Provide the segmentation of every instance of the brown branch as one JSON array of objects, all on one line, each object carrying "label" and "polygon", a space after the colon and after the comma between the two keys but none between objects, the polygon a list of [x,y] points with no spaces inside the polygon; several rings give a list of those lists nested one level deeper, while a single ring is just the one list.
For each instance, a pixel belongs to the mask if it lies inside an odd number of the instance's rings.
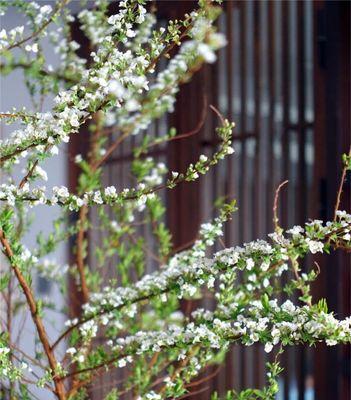
[{"label": "brown branch", "polygon": [[[110,147],[105,154],[100,160],[96,162],[94,166],[97,170],[106,160],[115,150],[124,139],[129,136],[135,126],[133,125],[123,133]],[[0,165],[5,161],[27,150],[37,146],[43,144],[47,143],[47,139],[40,139],[22,147],[18,147],[12,152],[6,155],[0,156]],[[158,95],[161,96],[169,91],[173,89],[174,85],[168,87],[161,93]],[[85,122],[92,116],[90,112],[81,122],[80,127]],[[97,111],[99,111],[107,104],[107,100],[104,100],[100,105]],[[193,74],[200,68],[195,66],[193,69],[188,71],[188,74]],[[179,80],[178,84],[180,85],[187,82],[187,78],[182,80]],[[59,135],[52,135],[51,137],[55,139]],[[211,108],[215,108],[213,106]]]},{"label": "brown branch", "polygon": [[[343,188],[346,177],[347,169],[348,171],[348,166],[345,164],[343,168],[340,182],[337,194],[337,196],[334,211],[334,218],[333,220],[335,221],[337,217],[337,212],[339,208],[340,205]],[[348,154],[348,157],[351,157],[351,146],[350,146]]]},{"label": "brown branch", "polygon": [[[67,76],[58,72],[50,72],[42,68],[38,70],[38,74],[42,75],[44,77],[48,77],[67,82],[68,83],[75,84],[79,83],[79,79],[77,79],[76,75],[75,77]],[[10,67],[13,69],[21,68],[25,70],[32,68],[32,63],[17,62],[15,63],[9,63],[8,65],[0,63],[0,70],[4,69],[6,67]],[[22,115],[18,113],[14,114],[6,113],[1,113],[0,118],[23,118],[23,115]]]},{"label": "brown branch", "polygon": [[[149,71],[153,70],[156,65],[161,58],[166,55],[173,50],[173,49],[177,44],[175,41],[174,41],[167,46],[165,46],[165,47],[161,52],[150,64],[147,69],[147,71]],[[189,32],[193,26],[193,23],[189,23],[189,24],[183,32],[179,37],[179,41],[178,43],[183,39],[185,38],[185,37]]]},{"label": "brown branch", "polygon": [[281,228],[279,227],[278,210],[278,205],[279,195],[280,191],[284,185],[285,185],[290,181],[286,180],[285,180],[278,186],[275,192],[273,207],[273,222],[275,231],[278,232]]},{"label": "brown branch", "polygon": [[38,158],[33,164],[33,165],[29,170],[25,176],[24,176],[19,185],[19,189],[22,189],[23,187],[28,181],[34,172],[36,167],[37,167],[39,160]]},{"label": "brown branch", "polygon": [[202,393],[208,390],[209,388],[209,386],[206,386],[206,387],[199,389],[196,391],[188,393],[180,397],[179,398],[179,399],[183,399],[188,398],[195,395]]},{"label": "brown branch", "polygon": [[59,400],[65,400],[66,398],[64,385],[56,374],[57,362],[54,354],[51,348],[46,330],[41,319],[34,296],[31,289],[19,268],[17,265],[13,264],[13,260],[14,254],[10,245],[2,229],[0,229],[0,241],[4,249],[4,252],[8,259],[11,265],[19,284],[21,287],[25,296],[33,321],[36,327],[39,338],[43,347],[50,366],[55,387],[55,392]]},{"label": "brown branch", "polygon": [[[89,321],[95,318],[111,311],[113,310],[112,309],[108,310],[103,310],[97,314],[93,315],[90,316],[79,321],[75,324],[66,329],[57,339],[53,344],[51,347],[53,349],[58,345],[60,341],[75,329],[84,323]],[[151,296],[152,295],[147,295],[138,298],[132,303],[142,302],[140,301],[148,300]],[[114,310],[118,310],[125,306],[125,304],[112,308]],[[165,292],[166,291],[163,291],[156,294],[161,294]]]},{"label": "brown branch", "polygon": [[[13,152],[0,156],[0,166],[5,161],[27,150],[37,146],[42,145],[48,144],[46,139],[37,139],[39,140],[35,140],[31,143],[22,147],[18,146],[17,147]],[[91,114],[87,114],[82,120],[80,126],[82,126],[87,120],[91,118]],[[51,138],[55,139],[59,138],[59,135],[55,134],[54,134],[50,136]],[[102,108],[105,104],[105,102],[104,101],[101,105]]]},{"label": "brown branch", "polygon": [[62,0],[62,1],[58,3],[51,15],[39,28],[38,30],[34,32],[30,35],[23,39],[5,48],[7,51],[17,47],[19,47],[28,41],[33,39],[39,35],[54,19],[58,13],[62,10],[64,6],[68,4],[71,0]]},{"label": "brown branch", "polygon": [[[87,205],[83,205],[80,209],[77,223],[78,229],[76,244],[76,261],[78,272],[79,273],[81,290],[84,303],[87,303],[89,300],[89,290],[86,278],[84,265],[85,257],[84,252],[84,248],[86,228],[86,221],[88,216],[89,210]],[[99,168],[95,165],[98,153],[98,139],[100,135],[100,113],[96,112],[93,119],[96,125],[96,128],[90,139],[89,144],[88,163],[93,173]]]},{"label": "brown branch", "polygon": [[22,116],[16,113],[0,113],[0,118],[21,118]]},{"label": "brown branch", "polygon": [[95,162],[94,166],[93,166],[95,170],[101,166],[109,157],[117,148],[131,132],[127,131],[120,136],[118,138],[107,150],[103,157],[99,160]]},{"label": "brown branch", "polygon": [[[178,366],[174,371],[171,377],[170,376],[171,381],[178,377],[183,368],[185,368],[188,363],[193,357],[197,352],[199,349],[199,347],[198,346],[194,346],[194,347],[190,349],[189,353],[186,358],[181,361]],[[166,391],[167,387],[167,385],[164,385],[159,391],[158,393],[162,396],[162,394]]]},{"label": "brown branch", "polygon": [[[13,152],[0,157],[0,165],[5,161],[27,150],[40,145],[46,143],[46,139],[42,139],[34,142],[33,142],[27,146],[21,147],[17,147]],[[52,137],[56,137],[55,135]]]},{"label": "brown branch", "polygon": [[193,381],[185,385],[186,389],[187,388],[195,386],[199,386],[198,385],[203,383],[211,379],[217,375],[221,369],[222,367],[222,365],[219,365],[211,374],[207,375],[204,377],[195,381]]},{"label": "brown branch", "polygon": [[[177,136],[171,137],[165,137],[163,141],[156,140],[160,138],[158,138],[152,143],[148,144],[145,148],[149,149],[153,147],[164,143],[168,143],[174,141],[187,138],[192,136],[198,133],[203,126],[207,115],[207,99],[205,95],[204,96],[204,104],[201,115],[200,119],[195,128],[190,131],[180,134],[175,135]],[[117,132],[111,128],[109,129],[104,129],[105,134],[112,134]]]},{"label": "brown branch", "polygon": [[223,126],[224,124],[225,126],[225,120],[223,116],[220,112],[215,106],[211,105],[210,106],[210,107],[215,113],[219,118]]},{"label": "brown branch", "polygon": [[[104,309],[98,313],[90,316],[79,321],[75,324],[66,329],[57,339],[52,346],[52,349],[56,347],[62,339],[70,333],[76,328],[84,323],[89,321],[100,316],[110,312],[119,310],[125,306],[125,304],[118,305],[120,306]],[[146,300],[154,296],[158,296],[169,291],[166,288],[165,290],[140,297],[134,300],[132,304]],[[326,239],[335,234],[337,235],[343,233],[346,227],[343,227],[329,233],[326,237]],[[272,265],[268,270],[269,271],[274,268],[280,265],[282,262],[281,260],[280,262]],[[334,248],[340,248],[341,246],[339,245]]]},{"label": "brown branch", "polygon": [[84,246],[85,226],[84,226],[88,213],[88,209],[87,205],[83,205],[79,212],[78,224],[79,228],[77,236],[76,255],[76,261],[78,272],[79,273],[81,290],[84,303],[88,302],[89,298],[89,291],[88,286],[86,280],[84,269]]}]

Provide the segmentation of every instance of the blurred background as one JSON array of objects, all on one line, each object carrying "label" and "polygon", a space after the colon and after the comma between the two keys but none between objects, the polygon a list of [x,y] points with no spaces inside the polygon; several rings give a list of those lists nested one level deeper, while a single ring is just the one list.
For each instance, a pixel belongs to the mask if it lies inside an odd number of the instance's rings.
[{"label": "blurred background", "polygon": [[[350,143],[350,3],[341,1],[223,1],[224,12],[218,22],[219,30],[226,34],[228,44],[220,53],[217,63],[203,68],[189,84],[184,85],[179,93],[175,113],[159,121],[148,134],[159,135],[174,126],[180,134],[193,130],[206,114],[204,126],[199,133],[183,140],[175,141],[154,151],[153,155],[168,165],[171,170],[182,171],[201,154],[209,155],[215,151],[217,140],[214,129],[219,121],[207,106],[212,103],[225,116],[236,123],[234,134],[234,154],[196,183],[184,184],[164,194],[168,207],[167,222],[172,232],[176,248],[180,248],[195,238],[201,222],[208,220],[214,212],[213,204],[218,197],[225,196],[237,199],[239,210],[226,230],[225,244],[229,246],[264,237],[272,230],[272,208],[275,189],[284,180],[290,180],[281,193],[279,208],[281,225],[285,227],[303,223],[309,218],[327,219],[332,217],[341,170],[341,154],[348,151]],[[287,351],[283,358],[284,373],[280,383],[281,387],[279,399],[294,400],[326,400],[350,398],[350,346],[306,348],[301,346]],[[201,389],[209,388],[190,398],[207,399],[213,390],[224,391],[233,387],[237,389],[265,384],[264,365],[268,358],[260,346],[247,348],[235,346],[220,370],[207,372],[216,376],[201,385]],[[308,270],[316,259],[323,270],[314,287],[315,300],[324,296],[340,318],[350,315],[350,258],[341,254],[334,254],[328,257],[308,259],[303,267]],[[132,149],[137,139],[133,138],[121,146],[106,167],[106,182],[123,188],[130,184],[129,164],[132,158]],[[196,1],[155,1],[160,20],[175,19],[196,7]],[[350,208],[350,181],[345,186],[343,207]],[[199,304],[184,304],[184,311],[189,312]]]},{"label": "blurred background", "polygon": [[[235,153],[195,183],[188,183],[162,194],[168,205],[167,223],[173,235],[175,248],[181,248],[195,238],[200,224],[214,216],[213,204],[218,197],[237,198],[239,210],[226,228],[225,245],[231,246],[266,236],[273,229],[272,214],[274,191],[283,180],[290,180],[281,193],[279,207],[280,224],[284,227],[302,224],[309,218],[327,219],[332,218],[341,172],[341,154],[347,152],[350,142],[350,1],[223,1],[224,12],[218,22],[219,30],[225,33],[228,44],[219,54],[217,63],[203,68],[190,83],[184,85],[179,93],[175,113],[158,121],[147,134],[158,136],[175,127],[180,134],[193,130],[205,115],[204,127],[195,135],[159,147],[151,154],[169,166],[170,170],[182,171],[201,154],[211,155],[216,150],[217,140],[214,130],[218,123],[217,118],[208,108],[211,103],[228,119],[235,121],[234,140]],[[350,398],[350,346],[327,347],[322,345],[312,349],[301,346],[287,350],[281,361],[285,370],[280,381],[281,390],[278,399],[293,400],[329,400]],[[234,346],[221,369],[208,371],[202,393],[191,395],[192,399],[208,399],[214,390],[224,393],[227,388],[263,387],[265,379],[264,365],[269,358],[260,346],[246,347]],[[337,253],[307,260],[303,267],[306,271],[317,261],[322,271],[313,288],[314,299],[325,298],[340,319],[351,314],[350,284],[351,280],[350,257]],[[121,145],[105,167],[105,184],[123,188],[131,185],[130,168],[133,147],[139,139],[135,137]],[[72,160],[75,154],[84,154],[86,146],[80,135],[75,135],[66,153],[47,167],[49,176],[56,176],[59,184],[68,184],[73,191],[76,186],[78,172]],[[155,1],[160,23],[179,18],[196,7],[196,1]],[[4,79],[1,83],[2,110],[27,100]],[[72,28],[73,38],[83,46],[79,51],[82,56],[89,54],[89,45],[76,24]],[[47,296],[58,296],[50,283],[37,281],[37,290],[46,290]],[[342,208],[350,209],[350,180],[345,185]],[[105,379],[92,394],[93,399],[102,399]],[[72,308],[80,294],[72,284]],[[182,305],[185,313],[199,305],[194,302]],[[101,238],[89,235],[91,245],[96,245]],[[70,257],[67,249],[61,249],[60,258]],[[46,210],[41,218],[53,220]],[[78,11],[80,2],[74,1],[72,7]],[[13,26],[19,23],[8,19],[5,23]],[[154,268],[150,260],[149,271]]]}]

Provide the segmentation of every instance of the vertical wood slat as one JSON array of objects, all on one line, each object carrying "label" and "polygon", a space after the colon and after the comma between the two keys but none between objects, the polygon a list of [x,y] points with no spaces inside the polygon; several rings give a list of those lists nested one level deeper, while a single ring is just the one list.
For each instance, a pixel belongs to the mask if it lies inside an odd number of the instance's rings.
[{"label": "vertical wood slat", "polygon": [[[296,61],[297,65],[297,72],[298,76],[297,81],[297,95],[298,101],[297,105],[298,109],[298,163],[297,204],[299,212],[298,211],[297,222],[302,225],[306,219],[307,202],[306,179],[306,170],[305,151],[306,135],[304,121],[305,123],[305,65],[304,60],[305,50],[305,25],[304,2],[297,2],[297,57]],[[299,346],[297,350],[297,366],[296,373],[298,393],[298,400],[304,400],[305,392],[306,362],[307,362],[306,353],[306,348],[303,346]],[[305,270],[306,264],[301,262],[302,270]]]},{"label": "vertical wood slat", "polygon": [[[317,2],[315,6],[316,28],[315,36],[317,41],[315,71],[315,91],[316,109],[321,111],[316,114],[316,123],[318,127],[315,137],[317,154],[315,167],[323,197],[319,197],[320,207],[320,215],[324,218],[332,218],[338,181],[336,177],[340,175],[340,157],[342,152],[346,152],[350,143],[350,93],[349,89],[350,75],[350,4],[346,2]],[[349,352],[349,346],[340,346],[333,348],[326,348],[321,346],[316,354],[316,363],[322,367],[316,370],[316,398],[323,400],[331,398],[349,398],[350,382],[350,363],[348,358],[346,362],[341,358],[342,352]],[[340,295],[343,284],[347,287],[350,282],[346,283],[349,276],[350,257],[335,254],[323,263],[324,270],[317,286],[318,294],[327,298],[331,308],[338,311],[342,317],[342,305]],[[347,304],[346,309],[350,307],[350,290],[346,289],[344,300]],[[350,187],[345,192],[348,209],[350,206]],[[333,265],[333,270],[328,269],[328,265]],[[339,295],[335,296],[335,287]],[[342,370],[348,364],[348,369]]]},{"label": "vertical wood slat", "polygon": [[[259,238],[262,234],[264,230],[264,219],[262,211],[263,209],[261,204],[262,200],[262,193],[264,193],[265,186],[262,181],[264,179],[261,167],[262,163],[261,150],[262,152],[262,136],[260,135],[261,117],[261,103],[262,99],[261,94],[262,88],[261,65],[261,53],[263,45],[261,38],[261,16],[262,4],[256,1],[253,4],[253,40],[254,52],[253,56],[254,76],[254,113],[255,111],[254,120],[255,146],[253,184],[253,189],[252,194],[253,198],[252,207],[252,216],[253,236]],[[254,349],[254,354],[253,361],[255,366],[254,375],[254,387],[262,387],[264,384],[264,366],[265,356],[262,350],[262,346],[258,345]]]},{"label": "vertical wood slat", "polygon": [[[341,121],[340,122],[341,140],[340,147],[343,152],[347,152],[350,146],[351,117],[350,113],[351,105],[351,91],[349,90],[351,86],[351,45],[350,41],[351,33],[351,8],[349,3],[342,4],[341,45],[341,57],[340,74],[341,78],[340,85],[342,87],[339,101]],[[339,311],[341,309],[341,315],[345,318],[351,315],[351,271],[349,267],[351,264],[351,255],[343,253],[340,257],[341,272],[340,279],[342,283],[340,293]],[[347,399],[351,398],[351,344],[343,346],[340,350],[340,373],[341,377],[340,381],[340,397]],[[341,209],[350,209],[351,201],[351,179],[349,178],[345,183],[343,198],[341,205]]]},{"label": "vertical wood slat", "polygon": [[[238,2],[240,15],[239,19],[240,27],[240,37],[239,41],[240,45],[239,51],[240,63],[240,91],[241,95],[240,102],[240,114],[239,118],[240,124],[240,131],[244,133],[246,130],[246,104],[247,100],[246,95],[246,59],[247,61],[246,52],[246,24],[245,13],[247,4],[242,1]],[[239,233],[239,241],[242,243],[247,240],[247,226],[249,222],[247,212],[247,189],[245,184],[247,181],[246,147],[246,141],[241,141],[240,164],[241,174],[239,184],[239,205],[240,209],[239,220],[239,224],[240,228]],[[247,353],[247,349],[242,347],[240,355],[240,363],[242,371],[242,376],[240,384],[240,389],[246,386],[248,380],[247,371],[248,366]]]},{"label": "vertical wood slat", "polygon": [[[280,67],[282,71],[282,93],[283,115],[282,137],[283,175],[285,178],[289,177],[289,160],[288,156],[289,152],[289,145],[288,132],[286,128],[289,122],[289,75],[290,77],[289,70],[289,25],[288,21],[289,13],[289,2],[282,2],[282,17],[281,21],[282,43],[281,60]],[[289,363],[289,356],[288,352],[285,352],[282,358],[282,364],[285,370],[284,378],[283,395],[284,399],[289,399],[289,386],[291,381]],[[282,217],[281,219],[283,226],[287,226],[287,207],[282,207]],[[288,200],[288,190],[281,192],[281,204],[287,204]]]},{"label": "vertical wood slat", "polygon": [[[233,38],[233,6],[232,2],[227,2],[225,6],[226,28],[226,35],[228,43],[226,47],[226,61],[227,83],[226,97],[228,109],[227,112],[227,117],[231,122],[233,119],[233,76],[234,72],[233,65],[233,53],[234,49]],[[237,349],[233,346],[226,357],[225,368],[225,382],[228,389],[234,385],[238,385],[238,369],[235,363],[235,359],[238,355]],[[227,170],[225,186],[225,194],[228,195],[229,199],[234,198],[234,185],[233,178],[234,180],[233,167],[233,158],[231,156],[225,161]],[[231,225],[227,224],[225,232],[225,242],[227,246],[230,246],[233,241]]]},{"label": "vertical wood slat", "polygon": [[266,192],[266,212],[265,227],[268,228],[273,227],[272,221],[273,217],[272,208],[272,193],[274,193],[277,180],[274,165],[274,158],[273,147],[275,139],[274,129],[275,129],[274,121],[275,101],[275,89],[274,85],[275,71],[275,36],[276,32],[275,25],[275,14],[276,2],[268,2],[268,21],[267,25],[268,29],[268,57],[269,61],[268,70],[269,104],[268,131],[268,150],[267,152],[268,168]]}]

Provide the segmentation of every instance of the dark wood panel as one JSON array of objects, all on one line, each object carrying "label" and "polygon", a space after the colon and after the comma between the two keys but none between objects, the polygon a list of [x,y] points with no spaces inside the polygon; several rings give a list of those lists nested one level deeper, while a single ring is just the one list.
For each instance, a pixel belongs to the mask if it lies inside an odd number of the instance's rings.
[{"label": "dark wood panel", "polygon": [[[341,167],[340,156],[350,142],[350,4],[346,2],[301,1],[297,2],[255,1],[235,1],[224,1],[224,12],[218,23],[220,30],[226,33],[228,46],[219,52],[218,64],[204,67],[192,81],[184,86],[179,93],[175,113],[169,118],[155,124],[153,132],[157,135],[161,126],[175,126],[180,134],[196,127],[202,113],[204,96],[226,116],[237,123],[234,133],[235,154],[216,167],[205,177],[194,183],[181,185],[166,194],[168,209],[167,222],[172,231],[176,248],[195,238],[200,223],[214,215],[213,203],[218,196],[236,197],[240,210],[225,230],[225,244],[229,246],[262,237],[272,230],[272,207],[274,190],[281,181],[289,178],[289,184],[281,193],[279,215],[283,227],[304,222],[308,217],[329,218],[335,199],[337,180]],[[345,346],[334,349],[318,346],[315,351],[300,347],[288,350],[283,357],[284,373],[281,380],[282,398],[289,399],[295,393],[298,399],[313,398],[320,400],[349,398],[350,392],[350,347]],[[262,386],[265,380],[264,367],[267,358],[260,345],[250,348],[236,346],[228,355],[224,368],[211,381],[210,388],[223,393],[229,388],[241,389],[249,385]],[[183,170],[202,153],[209,155],[214,151],[217,143],[214,131],[217,121],[215,116],[208,112],[204,128],[198,134],[156,150],[153,156],[167,160],[170,170]],[[350,315],[350,269],[346,267],[351,259],[339,255],[321,263],[323,272],[315,289],[316,297],[326,297],[332,308],[342,315]],[[128,185],[128,171],[133,145],[132,141],[123,145],[106,167],[106,183]],[[192,1],[157,1],[157,7],[160,18],[177,18],[197,5]],[[350,181],[344,198],[345,206],[350,205]],[[191,398],[210,399],[210,390]],[[72,153],[76,152],[78,143],[73,142]],[[183,310],[189,311],[192,307],[184,303]],[[76,178],[72,173],[72,185]]]}]

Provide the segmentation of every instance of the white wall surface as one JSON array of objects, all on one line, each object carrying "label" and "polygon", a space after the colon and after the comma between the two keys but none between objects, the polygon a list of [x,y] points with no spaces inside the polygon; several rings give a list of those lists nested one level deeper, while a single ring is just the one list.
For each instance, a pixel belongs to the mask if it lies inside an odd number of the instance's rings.
[{"label": "white wall surface", "polygon": [[[0,110],[3,112],[9,110],[14,106],[18,108],[26,106],[28,110],[32,110],[33,108],[24,83],[23,72],[19,69],[5,77],[0,77]],[[52,223],[58,215],[58,208],[43,206],[32,208],[33,218],[33,223],[29,232],[26,236],[24,241],[26,246],[30,249],[35,245],[35,234],[41,231],[45,234],[50,232],[52,228]],[[67,149],[61,146],[60,152],[58,156],[54,156],[45,162],[42,166],[47,172],[49,179],[47,186],[49,188],[55,185],[67,185],[67,170],[66,165]],[[14,332],[21,330],[20,337],[20,346],[28,353],[33,355],[34,345],[34,333],[35,329],[28,311],[27,313],[21,312],[21,314],[14,322]],[[57,338],[58,331],[62,329],[65,318],[64,315],[54,312],[46,312],[47,320],[52,321],[52,325],[48,325],[48,333],[51,340]],[[11,8],[5,15],[0,17],[0,29],[10,29],[13,27],[24,24],[24,19]],[[64,307],[65,301],[62,297],[57,287],[50,281],[47,286],[46,294],[60,308]],[[67,262],[67,247],[62,244],[51,258],[55,258],[60,264],[65,265]],[[48,62],[54,66],[58,63],[58,57],[54,52],[48,40],[46,40],[44,48],[48,58]],[[7,137],[11,131],[17,127],[13,124],[6,126],[2,120],[0,128],[1,139]],[[34,388],[33,393],[40,399],[46,400],[53,397],[48,396],[48,391],[44,391]],[[33,283],[37,294],[41,287],[45,289],[45,285],[39,285],[40,281],[37,276]],[[52,103],[52,99],[48,99],[44,104],[43,111],[47,111],[51,109]],[[23,175],[20,170],[16,172],[16,178],[19,181]],[[37,1],[40,3],[54,5],[54,1]],[[74,1],[72,6],[76,9],[79,5],[78,1]],[[63,353],[64,349],[60,348],[58,354]],[[4,267],[4,259],[1,260],[2,267]]]}]

